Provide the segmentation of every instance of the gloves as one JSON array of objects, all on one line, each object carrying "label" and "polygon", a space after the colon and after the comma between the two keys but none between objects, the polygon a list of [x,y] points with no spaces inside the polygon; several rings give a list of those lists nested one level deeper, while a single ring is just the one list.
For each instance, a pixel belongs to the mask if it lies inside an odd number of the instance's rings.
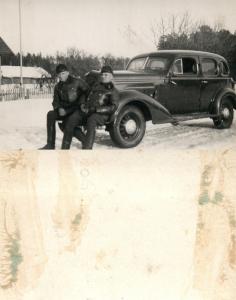
[{"label": "gloves", "polygon": [[64,116],[66,115],[66,110],[63,108],[59,108],[58,110],[59,116],[63,117]]},{"label": "gloves", "polygon": [[81,108],[80,106],[82,112],[86,113],[86,115],[89,111],[88,107],[84,104],[81,104]]},{"label": "gloves", "polygon": [[109,105],[111,106],[106,106],[98,107],[96,110],[97,113],[106,114],[110,114],[114,113],[114,112],[116,108],[116,106],[114,105]]}]

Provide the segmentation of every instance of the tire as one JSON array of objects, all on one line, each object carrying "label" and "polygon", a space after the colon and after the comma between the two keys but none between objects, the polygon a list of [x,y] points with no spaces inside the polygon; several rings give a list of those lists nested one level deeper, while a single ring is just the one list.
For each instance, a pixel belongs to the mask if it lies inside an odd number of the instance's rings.
[{"label": "tire", "polygon": [[215,127],[218,129],[226,129],[231,127],[233,120],[234,116],[234,112],[233,105],[230,99],[226,97],[224,98],[222,98],[220,105],[219,111],[220,115],[219,117],[213,118],[213,122]]},{"label": "tire", "polygon": [[142,140],[145,133],[146,127],[146,122],[143,114],[140,109],[134,106],[130,105],[123,108],[120,112],[115,122],[111,127],[109,132],[112,140],[116,145],[122,148],[129,148],[137,146]]}]

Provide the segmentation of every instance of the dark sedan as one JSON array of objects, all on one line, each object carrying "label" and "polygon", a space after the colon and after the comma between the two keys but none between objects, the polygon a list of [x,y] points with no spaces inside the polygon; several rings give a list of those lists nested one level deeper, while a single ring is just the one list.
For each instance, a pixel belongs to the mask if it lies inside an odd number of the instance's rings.
[{"label": "dark sedan", "polygon": [[229,128],[233,122],[234,112],[236,108],[236,95],[234,91],[228,63],[223,57],[212,53],[196,51],[170,50],[157,51],[158,52],[139,55],[130,60],[125,71],[114,71],[114,81],[117,87],[120,91],[121,99],[118,108],[107,127],[110,133],[112,140],[119,146],[125,148],[136,146],[142,139],[145,133],[146,125],[146,121],[151,120],[154,124],[163,123],[171,123],[176,124],[180,121],[199,118],[211,118],[216,128],[221,129]]}]

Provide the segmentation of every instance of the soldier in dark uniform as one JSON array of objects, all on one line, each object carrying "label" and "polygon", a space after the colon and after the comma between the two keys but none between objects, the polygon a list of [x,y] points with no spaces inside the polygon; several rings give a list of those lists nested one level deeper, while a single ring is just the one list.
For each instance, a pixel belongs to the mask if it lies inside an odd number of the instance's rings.
[{"label": "soldier in dark uniform", "polygon": [[83,149],[92,149],[94,143],[96,131],[96,127],[105,125],[109,121],[111,114],[114,113],[118,106],[119,97],[119,93],[112,82],[113,78],[113,72],[111,66],[104,66],[101,70],[101,75],[100,82],[94,85],[91,91],[88,96],[86,104],[82,105],[81,110],[88,114],[87,123],[86,122],[87,133],[83,145]]},{"label": "soldier in dark uniform", "polygon": [[47,143],[42,149],[55,149],[55,145],[56,131],[55,124],[57,120],[63,120],[63,130],[64,134],[62,142],[61,149],[69,149],[71,144],[73,135],[79,139],[83,139],[83,135],[79,128],[77,128],[78,125],[82,125],[85,122],[86,114],[80,110],[81,104],[85,103],[89,90],[89,88],[86,82],[79,78],[72,77],[69,73],[67,67],[63,64],[59,64],[56,68],[56,72],[58,75],[60,81],[56,85],[54,89],[54,93],[52,105],[54,110],[49,111],[47,115]]}]

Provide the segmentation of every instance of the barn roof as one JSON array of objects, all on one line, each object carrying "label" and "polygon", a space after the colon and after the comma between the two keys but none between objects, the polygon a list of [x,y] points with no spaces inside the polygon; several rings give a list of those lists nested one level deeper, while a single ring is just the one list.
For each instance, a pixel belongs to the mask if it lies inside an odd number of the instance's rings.
[{"label": "barn roof", "polygon": [[[48,78],[52,77],[51,76],[47,71],[40,67],[22,67],[22,74],[23,78],[40,78],[43,76]],[[1,66],[2,76],[4,77],[13,78],[20,77],[20,66]]]},{"label": "barn roof", "polygon": [[0,38],[0,55],[14,55],[13,51],[11,50],[1,37]]}]

